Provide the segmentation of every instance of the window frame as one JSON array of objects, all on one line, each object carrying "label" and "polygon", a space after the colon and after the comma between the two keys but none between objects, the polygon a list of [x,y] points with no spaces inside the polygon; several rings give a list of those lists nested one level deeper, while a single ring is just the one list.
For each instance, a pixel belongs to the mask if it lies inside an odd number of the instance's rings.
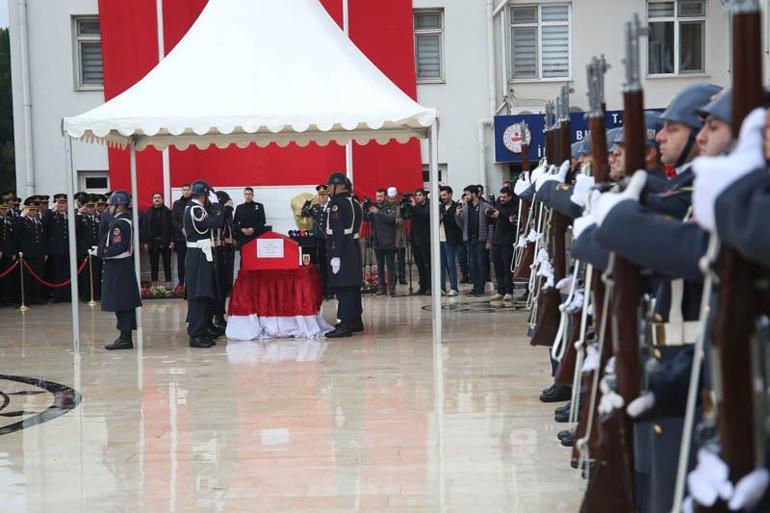
[{"label": "window frame", "polygon": [[[572,19],[573,15],[572,2],[555,2],[544,1],[540,2],[517,3],[508,5],[504,12],[506,29],[505,37],[506,41],[506,64],[509,83],[556,82],[572,81],[573,72],[573,40]],[[542,26],[562,26],[567,25],[568,39],[567,65],[568,69],[567,75],[563,77],[543,77]],[[529,28],[535,28],[537,45],[537,76],[517,78],[514,77],[512,31],[514,27]],[[542,22],[542,10],[543,6],[550,7],[563,6],[567,7],[567,22]],[[536,7],[538,15],[537,22],[513,24],[512,13],[513,8]]]},{"label": "window frame", "polygon": [[[103,194],[110,190],[110,175],[109,170],[87,169],[77,169],[78,190],[99,194]],[[87,188],[86,186],[88,178],[105,178],[107,181],[107,186],[105,189],[97,188]]]},{"label": "window frame", "polygon": [[[649,39],[647,39],[646,66],[646,78],[652,78],[689,77],[708,76],[706,52],[708,4],[708,0],[702,0],[704,9],[702,16],[680,16],[679,11],[680,4],[682,0],[646,0],[646,20],[648,28],[653,22],[673,22],[674,26],[674,72],[670,73],[650,73],[649,45]],[[681,24],[694,23],[692,22],[702,23],[701,52],[703,59],[703,66],[701,70],[695,71],[681,71],[681,43]],[[674,5],[674,16],[654,17],[650,18],[650,4],[657,3],[665,3],[671,1]]]},{"label": "window frame", "polygon": [[[416,82],[418,85],[423,84],[442,84],[446,83],[445,48],[445,13],[444,8],[413,8],[413,25],[414,29],[413,33],[414,43],[415,72]],[[439,78],[420,78],[419,72],[418,49],[418,35],[439,35]],[[416,23],[417,14],[438,14],[440,18],[440,28],[418,29]]]},{"label": "window frame", "polygon": [[101,25],[100,23],[99,35],[80,35],[79,27],[81,22],[100,22],[99,15],[74,15],[72,18],[72,34],[73,56],[73,79],[75,91],[104,91],[104,62],[102,53],[102,83],[98,85],[96,84],[86,84],[82,82],[83,70],[83,66],[81,44],[97,42],[102,50],[101,31]]}]

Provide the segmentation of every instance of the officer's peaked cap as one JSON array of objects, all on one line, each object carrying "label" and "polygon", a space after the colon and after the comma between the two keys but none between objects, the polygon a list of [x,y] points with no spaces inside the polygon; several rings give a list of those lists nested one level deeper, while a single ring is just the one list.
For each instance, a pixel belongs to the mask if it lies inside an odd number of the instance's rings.
[{"label": "officer's peaked cap", "polygon": [[117,190],[112,193],[109,199],[109,205],[127,205],[131,202],[130,196],[128,192],[123,190]]},{"label": "officer's peaked cap", "polygon": [[703,121],[698,114],[698,110],[710,102],[713,96],[721,90],[721,87],[711,84],[696,84],[687,87],[678,93],[672,100],[660,117],[662,121],[675,122],[682,123],[694,129],[699,130],[703,125]]},{"label": "officer's peaked cap", "polygon": [[710,115],[727,123],[732,123],[732,88],[725,90],[718,94],[712,97],[711,101],[697,110],[698,114],[704,119]]}]

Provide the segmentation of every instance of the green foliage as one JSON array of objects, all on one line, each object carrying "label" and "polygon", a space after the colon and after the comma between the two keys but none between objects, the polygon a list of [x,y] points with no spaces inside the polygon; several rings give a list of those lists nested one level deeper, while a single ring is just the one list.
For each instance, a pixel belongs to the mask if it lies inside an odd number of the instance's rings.
[{"label": "green foliage", "polygon": [[0,190],[15,189],[15,162],[13,140],[13,108],[12,104],[10,47],[9,32],[7,28],[0,28]]}]

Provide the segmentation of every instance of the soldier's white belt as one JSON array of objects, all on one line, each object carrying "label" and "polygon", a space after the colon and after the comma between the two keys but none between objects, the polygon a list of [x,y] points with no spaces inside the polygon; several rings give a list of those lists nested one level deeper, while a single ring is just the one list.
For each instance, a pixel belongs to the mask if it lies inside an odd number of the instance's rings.
[{"label": "soldier's white belt", "polygon": [[212,243],[210,239],[203,239],[195,242],[187,241],[186,244],[187,248],[196,248],[201,250],[204,254],[208,262],[213,262]]}]

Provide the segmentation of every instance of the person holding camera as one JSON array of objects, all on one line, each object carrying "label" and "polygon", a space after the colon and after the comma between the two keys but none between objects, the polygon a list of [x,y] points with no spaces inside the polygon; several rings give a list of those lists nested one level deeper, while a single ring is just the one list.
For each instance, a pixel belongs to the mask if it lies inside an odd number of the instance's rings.
[{"label": "person holding camera", "polygon": [[440,225],[439,231],[440,243],[440,250],[442,266],[442,290],[448,274],[450,286],[447,296],[453,297],[458,295],[457,256],[457,249],[463,244],[462,231],[460,227],[457,223],[455,214],[460,204],[453,200],[453,189],[449,186],[441,186],[439,195],[440,201],[439,209]]},{"label": "person holding camera", "polygon": [[491,238],[493,227],[489,221],[488,212],[492,207],[489,203],[480,199],[478,186],[470,185],[463,190],[467,195],[467,202],[457,208],[456,214],[458,225],[462,227],[463,237],[469,261],[469,270],[473,286],[470,296],[483,296],[485,292],[485,286],[487,279],[486,252],[491,246]]},{"label": "person holding camera", "polygon": [[[371,219],[374,235],[374,245],[377,262],[379,284],[377,295],[385,295],[389,293],[391,297],[396,296],[396,284],[397,272],[395,263],[396,255],[397,224],[403,223],[398,212],[398,206],[396,202],[386,200],[386,189],[379,189],[376,193],[374,204],[368,204],[367,215]],[[386,266],[387,268],[387,288],[386,285]]]},{"label": "person holding camera", "polygon": [[505,306],[512,306],[513,296],[512,270],[511,266],[513,258],[514,246],[516,235],[516,218],[517,210],[512,190],[506,186],[500,189],[499,196],[494,208],[490,209],[487,215],[494,223],[491,254],[494,266],[496,281],[496,293],[491,299],[492,304],[501,302]]}]

